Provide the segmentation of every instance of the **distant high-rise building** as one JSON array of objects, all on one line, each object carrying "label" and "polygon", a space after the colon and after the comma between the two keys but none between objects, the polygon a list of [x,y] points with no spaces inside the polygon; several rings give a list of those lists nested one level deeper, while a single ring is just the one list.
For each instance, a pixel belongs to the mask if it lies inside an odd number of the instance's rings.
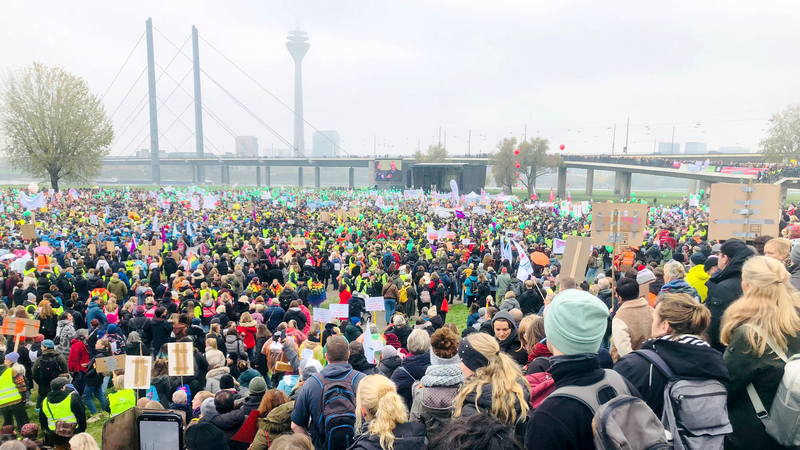
[{"label": "distant high-rise building", "polygon": [[685,142],[684,154],[703,154],[707,153],[707,144],[700,142]]},{"label": "distant high-rise building", "polygon": [[238,157],[258,157],[258,144],[256,136],[237,136],[235,140],[235,155]]},{"label": "distant high-rise building", "polygon": [[306,32],[297,30],[289,31],[288,40],[285,44],[291,55],[295,63],[295,81],[294,85],[295,89],[294,98],[294,145],[299,157],[305,155],[304,136],[303,104],[302,87],[302,61],[310,46]]},{"label": "distant high-rise building", "polygon": [[680,154],[680,143],[661,142],[658,146],[658,154]]},{"label": "distant high-rise building", "polygon": [[318,131],[313,134],[312,141],[312,151],[310,156],[316,158],[326,158],[339,157],[340,141],[340,136],[338,132],[334,130],[328,130],[326,131]]}]

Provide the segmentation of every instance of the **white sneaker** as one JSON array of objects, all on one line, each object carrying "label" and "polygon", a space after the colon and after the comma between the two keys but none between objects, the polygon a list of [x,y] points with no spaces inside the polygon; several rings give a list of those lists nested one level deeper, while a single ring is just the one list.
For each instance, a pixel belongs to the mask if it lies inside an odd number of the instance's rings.
[{"label": "white sneaker", "polygon": [[87,423],[94,423],[102,419],[102,416],[99,414],[95,414],[97,415],[91,416],[88,420],[87,418]]}]

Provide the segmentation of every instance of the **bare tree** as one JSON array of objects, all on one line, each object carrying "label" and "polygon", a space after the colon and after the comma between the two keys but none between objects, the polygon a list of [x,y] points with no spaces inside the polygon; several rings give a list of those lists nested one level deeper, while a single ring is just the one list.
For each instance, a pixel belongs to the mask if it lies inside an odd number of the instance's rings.
[{"label": "bare tree", "polygon": [[779,162],[783,162],[789,160],[800,160],[800,103],[788,107],[783,111],[772,115],[771,123],[772,122],[768,137],[761,141],[762,150],[765,158],[770,161]]},{"label": "bare tree", "polygon": [[0,127],[6,139],[1,149],[7,157],[11,166],[36,177],[49,178],[53,189],[59,191],[59,180],[78,181],[88,181],[100,174],[103,157],[107,155],[114,135],[114,131],[99,97],[90,93],[87,85],[83,79],[67,72],[59,67],[48,67],[38,63],[34,63],[29,67],[9,71],[0,100]]}]

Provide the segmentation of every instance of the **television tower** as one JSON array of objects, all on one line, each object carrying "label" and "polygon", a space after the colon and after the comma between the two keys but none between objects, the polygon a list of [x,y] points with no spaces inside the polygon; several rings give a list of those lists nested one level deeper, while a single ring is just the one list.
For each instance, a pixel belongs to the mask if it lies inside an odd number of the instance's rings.
[{"label": "television tower", "polygon": [[304,137],[303,103],[302,86],[302,70],[301,65],[304,57],[310,46],[306,32],[297,30],[289,31],[288,40],[285,44],[291,55],[295,63],[295,68],[294,121],[294,149],[295,157],[300,157],[305,154]]}]

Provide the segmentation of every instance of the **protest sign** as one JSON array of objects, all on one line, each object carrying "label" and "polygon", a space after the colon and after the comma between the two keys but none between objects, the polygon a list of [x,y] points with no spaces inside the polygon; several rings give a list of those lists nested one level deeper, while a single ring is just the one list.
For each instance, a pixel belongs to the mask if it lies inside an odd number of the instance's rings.
[{"label": "protest sign", "polygon": [[330,213],[325,211],[324,211],[320,213],[320,221],[325,222],[330,222]]},{"label": "protest sign", "polygon": [[592,238],[588,237],[574,236],[567,236],[565,252],[562,261],[561,276],[573,278],[579,284],[585,280],[588,261],[592,248]]},{"label": "protest sign", "polygon": [[592,234],[591,243],[597,245],[612,245],[616,244],[629,245],[641,245],[647,225],[648,206],[644,204],[602,203],[594,203],[592,207],[592,217],[591,228]]},{"label": "protest sign", "polygon": [[555,255],[561,254],[563,255],[566,249],[566,240],[558,239],[554,239],[553,242],[553,254],[557,254]]},{"label": "protest sign", "polygon": [[306,247],[306,242],[305,238],[301,237],[293,237],[291,243],[292,247],[296,249],[305,249]]},{"label": "protest sign", "polygon": [[114,243],[110,241],[106,241],[104,245],[105,245],[106,250],[110,253],[113,253],[115,248],[115,247]]},{"label": "protest sign", "polygon": [[115,356],[112,356],[101,358],[96,359],[96,368],[97,372],[102,373],[112,372],[118,370],[124,369],[125,365],[126,355],[119,355]]},{"label": "protest sign", "polygon": [[194,376],[194,359],[193,346],[191,342],[167,343],[168,351],[168,366],[169,376]]},{"label": "protest sign", "polygon": [[309,359],[313,359],[315,355],[314,356],[314,351],[310,349],[303,349],[300,354],[301,361],[302,360]]},{"label": "protest sign", "polygon": [[313,308],[313,321],[319,323],[324,324],[331,323],[331,313],[329,310],[321,308]]},{"label": "protest sign", "polygon": [[718,183],[713,185],[708,222],[709,228],[708,238],[718,240],[723,240],[732,238],[745,239],[753,239],[760,236],[779,236],[781,189],[780,185],[760,184],[749,185],[728,183]]},{"label": "protest sign", "polygon": [[35,225],[31,223],[32,224],[25,224],[21,226],[22,239],[25,240],[31,240],[36,238],[36,230]]},{"label": "protest sign", "polygon": [[11,336],[34,337],[39,334],[40,323],[39,320],[19,318],[11,316],[5,319],[2,326],[2,334],[5,335]]},{"label": "protest sign", "polygon": [[348,305],[344,304],[330,304],[329,309],[331,319],[339,318],[340,319],[345,319],[349,318],[348,313],[349,313],[349,309]]},{"label": "protest sign", "polygon": [[128,355],[125,359],[125,370],[124,389],[149,389],[151,382],[151,376],[152,360],[150,356],[134,356]]},{"label": "protest sign", "polygon": [[381,311],[385,310],[384,301],[383,297],[368,297],[365,301],[366,311]]}]

